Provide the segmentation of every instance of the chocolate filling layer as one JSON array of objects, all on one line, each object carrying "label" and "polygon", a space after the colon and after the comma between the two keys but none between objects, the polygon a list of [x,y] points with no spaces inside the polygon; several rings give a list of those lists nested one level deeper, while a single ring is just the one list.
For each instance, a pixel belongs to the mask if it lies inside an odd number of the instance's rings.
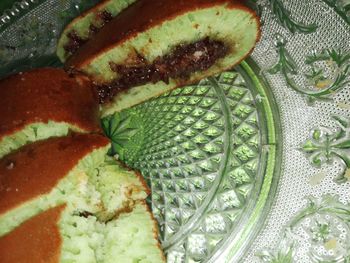
[{"label": "chocolate filling layer", "polygon": [[64,44],[64,47],[65,51],[71,54],[73,54],[84,44],[96,34],[102,27],[113,19],[113,18],[112,14],[107,11],[103,11],[97,14],[96,21],[100,25],[98,26],[91,24],[89,27],[88,37],[87,38],[83,38],[79,36],[75,30],[70,31],[66,36],[70,39],[69,40],[65,46]]},{"label": "chocolate filling layer", "polygon": [[224,57],[229,51],[227,46],[221,41],[211,40],[207,37],[194,43],[188,44],[181,44],[175,47],[171,54],[159,57],[152,63],[148,63],[143,57],[139,56],[139,63],[136,65],[123,65],[110,62],[111,69],[119,75],[118,79],[107,85],[101,85],[97,87],[99,96],[100,103],[102,104],[109,101],[120,91],[126,90],[132,87],[146,84],[150,82],[155,83],[159,81],[164,81],[165,83],[169,83],[169,78],[176,79],[188,79],[192,73],[199,71],[207,70],[209,68],[219,59]]}]

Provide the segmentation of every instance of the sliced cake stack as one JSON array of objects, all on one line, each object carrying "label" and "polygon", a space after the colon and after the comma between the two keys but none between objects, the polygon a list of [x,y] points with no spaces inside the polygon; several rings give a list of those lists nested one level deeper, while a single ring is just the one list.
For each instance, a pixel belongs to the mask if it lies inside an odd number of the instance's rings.
[{"label": "sliced cake stack", "polygon": [[0,82],[0,108],[8,114],[0,123],[2,158],[0,162],[0,261],[4,263],[17,262],[156,262],[163,262],[164,258],[157,239],[157,226],[145,202],[149,190],[139,174],[125,169],[107,154],[110,144],[107,138],[100,134],[97,98],[88,80],[81,76],[70,76],[61,70],[46,68],[8,77]]},{"label": "sliced cake stack", "polygon": [[49,68],[39,69],[10,76],[0,81],[0,263],[54,263],[59,262],[76,263],[157,263],[165,260],[157,238],[157,225],[144,201],[150,192],[141,176],[135,172],[127,169],[107,155],[110,143],[102,134],[99,118],[120,111],[178,87],[193,83],[205,77],[212,76],[232,67],[249,55],[260,36],[260,26],[256,13],[237,0],[105,0],[72,21],[63,32],[57,46],[57,55],[65,65],[65,70]]}]

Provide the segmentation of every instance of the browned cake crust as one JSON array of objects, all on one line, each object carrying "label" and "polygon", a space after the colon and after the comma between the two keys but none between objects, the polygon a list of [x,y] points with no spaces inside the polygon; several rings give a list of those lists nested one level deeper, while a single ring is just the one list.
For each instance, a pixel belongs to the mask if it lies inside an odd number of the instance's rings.
[{"label": "browned cake crust", "polygon": [[70,136],[59,138],[53,138],[25,146],[16,152],[10,154],[0,160],[0,214],[8,211],[15,207],[40,195],[48,193],[54,188],[61,179],[65,177],[80,160],[95,149],[109,145],[108,139],[100,135],[92,134],[74,134]]},{"label": "browned cake crust", "polygon": [[109,50],[114,46],[119,45],[137,34],[165,21],[172,19],[177,16],[192,10],[210,7],[219,4],[227,3],[227,8],[248,10],[247,11],[254,14],[254,12],[241,3],[245,1],[219,0],[144,0],[140,0],[131,5],[108,23],[92,38],[86,43],[81,46],[70,58],[65,65],[68,67],[73,67],[80,68],[88,63],[98,55]]},{"label": "browned cake crust", "polygon": [[40,122],[47,123],[48,121],[65,122],[74,125],[87,132],[100,132],[99,117],[99,109],[97,96],[89,80],[85,77],[79,76],[71,77],[61,69],[49,68],[42,68],[14,75],[6,78],[0,81],[0,110],[1,114],[0,123],[0,140],[4,137],[22,129],[27,125]]},{"label": "browned cake crust", "polygon": [[162,257],[164,262],[166,262],[166,258],[164,254],[164,252],[159,241],[159,229],[158,224],[150,208],[146,202],[147,201],[141,201],[140,203],[144,206],[146,207],[147,211],[148,212],[150,216],[154,227],[153,236],[156,241],[157,239],[157,246],[161,252]]},{"label": "browned cake crust", "polygon": [[59,229],[58,224],[61,214],[64,208],[64,205],[46,211],[30,219],[8,234],[0,238],[0,262],[5,263],[55,263],[59,262],[62,240]]}]

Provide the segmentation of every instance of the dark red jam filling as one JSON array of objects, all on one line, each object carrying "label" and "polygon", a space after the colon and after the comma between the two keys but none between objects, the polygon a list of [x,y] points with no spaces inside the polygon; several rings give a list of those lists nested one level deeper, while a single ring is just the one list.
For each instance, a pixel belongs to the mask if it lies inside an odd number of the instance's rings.
[{"label": "dark red jam filling", "polygon": [[89,27],[89,31],[88,36],[87,38],[83,38],[79,36],[75,30],[73,30],[66,35],[69,39],[68,43],[63,47],[65,51],[71,54],[73,54],[85,43],[90,39],[105,25],[113,19],[113,18],[112,14],[107,11],[103,11],[99,13],[98,12],[97,19],[99,21],[99,25],[98,27],[93,24],[92,23]]},{"label": "dark red jam filling", "polygon": [[68,43],[65,45],[64,46],[65,51],[71,54],[74,54],[79,48],[81,46],[85,43],[86,43],[87,39],[84,39],[79,36],[75,30],[71,30],[73,31],[69,32],[67,36],[69,39]]},{"label": "dark red jam filling", "polygon": [[103,25],[102,26],[106,24],[112,20],[113,18],[112,14],[109,12],[105,10],[103,11],[98,14],[98,18],[102,21]]},{"label": "dark red jam filling", "polygon": [[120,91],[126,90],[132,87],[143,85],[150,82],[155,83],[159,81],[164,81],[165,83],[169,83],[169,79],[188,79],[192,73],[209,69],[217,60],[224,57],[228,52],[228,48],[223,42],[215,40],[211,40],[207,37],[194,43],[188,44],[181,44],[175,47],[175,48],[171,54],[159,57],[152,63],[148,63],[143,57],[139,57],[139,63],[135,65],[123,65],[110,62],[111,69],[119,75],[118,79],[107,85],[101,85],[97,87],[100,101],[101,104],[108,102]]},{"label": "dark red jam filling", "polygon": [[89,218],[87,217],[94,216],[94,214],[90,212],[86,211],[81,211],[83,212],[79,212],[78,215],[80,217]]}]

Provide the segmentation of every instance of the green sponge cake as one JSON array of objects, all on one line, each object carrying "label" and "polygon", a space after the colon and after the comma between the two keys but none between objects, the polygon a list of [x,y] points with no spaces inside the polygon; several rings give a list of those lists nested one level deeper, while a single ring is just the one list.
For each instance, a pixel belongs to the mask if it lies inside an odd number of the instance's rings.
[{"label": "green sponge cake", "polygon": [[120,166],[110,157],[106,155],[110,145],[108,140],[101,135],[83,134],[74,134],[66,137],[53,138],[24,146],[19,150],[4,157],[0,162],[0,236],[11,231],[26,220],[51,207],[66,204],[68,210],[76,215],[86,217],[93,215],[99,220],[104,222],[112,219],[122,212],[131,210],[137,201],[145,199],[150,192],[139,175]]},{"label": "green sponge cake", "polygon": [[157,226],[144,200],[150,192],[142,178],[136,173],[126,169],[106,155],[110,146],[109,142],[105,137],[95,134],[73,134],[66,137],[53,138],[27,145],[0,160],[0,263],[36,262],[63,263],[133,262],[156,263],[165,261],[157,237]]},{"label": "green sponge cake", "polygon": [[63,63],[69,57],[76,52],[79,47],[89,40],[92,36],[98,32],[100,28],[104,26],[107,23],[114,17],[136,0],[102,0],[99,4],[83,13],[68,24],[63,32],[58,42],[57,49],[57,55]]},{"label": "green sponge cake", "polygon": [[111,263],[132,263],[136,262],[149,263],[157,263],[165,261],[158,240],[157,225],[148,209],[146,203],[138,203],[132,211],[120,214],[118,218],[109,221],[105,223],[97,220],[93,215],[86,218],[74,216],[67,212],[63,213],[62,219],[59,224],[63,238],[61,258],[61,262],[81,262],[92,263],[96,262]]},{"label": "green sponge cake", "polygon": [[157,227],[145,203],[139,202],[131,212],[121,214],[118,218],[105,222],[101,222],[98,218],[93,215],[86,216],[76,215],[63,205],[45,211],[30,219],[14,230],[0,238],[0,254],[2,263],[38,263],[42,262],[49,263],[99,263],[132,263],[136,262],[149,263],[160,263],[165,261],[157,239]]},{"label": "green sponge cake", "polygon": [[44,139],[55,136],[63,136],[67,135],[69,131],[82,132],[100,132],[98,106],[97,96],[90,82],[87,78],[80,75],[70,76],[61,69],[47,68],[43,68],[10,76],[0,81],[0,110],[1,114],[0,123],[0,158],[14,150],[28,143]]},{"label": "green sponge cake", "polygon": [[66,67],[75,71],[83,72],[93,79],[97,86],[104,116],[134,105],[174,88],[195,82],[205,77],[216,74],[232,67],[246,57],[252,50],[260,34],[259,21],[254,12],[242,4],[242,1],[222,0],[140,0],[132,4],[99,30],[93,37],[79,47],[73,55],[66,61]]}]

